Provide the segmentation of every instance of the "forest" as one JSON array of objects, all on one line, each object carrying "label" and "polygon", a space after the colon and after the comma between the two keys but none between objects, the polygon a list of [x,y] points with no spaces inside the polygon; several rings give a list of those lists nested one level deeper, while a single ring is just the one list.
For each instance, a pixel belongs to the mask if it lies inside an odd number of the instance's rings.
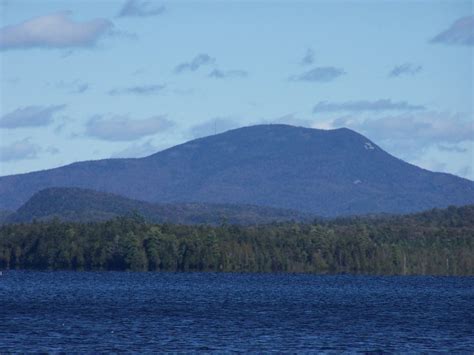
[{"label": "forest", "polygon": [[148,223],[139,215],[118,217],[108,221],[83,223],[56,220],[17,224],[8,224],[0,227],[0,269],[71,270],[169,271],[176,272],[202,271],[225,272],[284,272],[407,275],[474,275],[474,206],[464,206],[404,216],[369,216],[315,221],[311,223],[289,222],[247,226],[230,225],[224,222],[219,226],[200,225],[156,224]]}]

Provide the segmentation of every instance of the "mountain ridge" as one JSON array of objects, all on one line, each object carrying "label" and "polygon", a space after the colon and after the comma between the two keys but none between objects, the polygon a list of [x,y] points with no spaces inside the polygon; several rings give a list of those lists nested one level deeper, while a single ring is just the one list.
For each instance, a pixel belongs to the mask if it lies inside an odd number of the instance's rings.
[{"label": "mountain ridge", "polygon": [[313,216],[301,212],[281,209],[248,205],[208,204],[193,204],[189,203],[173,204],[155,204],[144,201],[133,200],[119,195],[87,189],[75,188],[55,188],[43,189],[36,193],[23,205],[16,211],[4,218],[4,224],[17,223],[27,223],[35,220],[42,221],[57,218],[62,221],[85,222],[105,221],[117,217],[138,214],[148,222],[155,223],[192,224],[214,224],[227,223],[240,225],[261,224],[277,222],[297,221],[301,222],[313,220]]},{"label": "mountain ridge", "polygon": [[240,128],[215,135],[196,139],[164,150],[143,158],[107,159],[74,163],[58,168],[0,178],[0,208],[16,209],[36,192],[49,187],[77,187],[118,194],[129,198],[156,203],[218,203],[245,204],[297,210],[323,216],[332,216],[387,212],[392,213],[409,213],[437,207],[474,203],[474,182],[448,174],[431,172],[400,160],[381,149],[378,145],[362,135],[349,129],[321,130],[283,125],[259,125]]}]

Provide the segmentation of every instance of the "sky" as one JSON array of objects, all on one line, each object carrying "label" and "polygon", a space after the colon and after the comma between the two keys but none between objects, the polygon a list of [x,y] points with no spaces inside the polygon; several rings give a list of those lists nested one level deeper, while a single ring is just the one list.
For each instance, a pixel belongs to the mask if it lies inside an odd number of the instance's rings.
[{"label": "sky", "polygon": [[142,157],[192,139],[244,126],[267,123],[280,123],[323,129],[347,127],[361,133],[396,157],[430,170],[446,172],[474,180],[474,94],[473,83],[474,1],[289,1],[196,1],[96,0],[92,1],[0,0],[0,176],[52,168],[78,161],[125,157]]}]

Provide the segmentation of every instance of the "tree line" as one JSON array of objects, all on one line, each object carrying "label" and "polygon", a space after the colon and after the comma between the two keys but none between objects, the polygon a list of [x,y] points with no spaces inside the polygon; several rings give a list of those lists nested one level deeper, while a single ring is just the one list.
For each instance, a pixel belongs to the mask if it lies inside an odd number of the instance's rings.
[{"label": "tree line", "polygon": [[435,210],[428,213],[401,217],[378,217],[350,218],[310,223],[276,223],[265,225],[243,226],[223,224],[219,226],[197,225],[149,224],[139,216],[118,217],[108,221],[87,223],[52,221],[5,225],[0,228],[0,269],[73,270],[187,271],[260,272],[355,273],[385,274],[474,275],[474,206],[442,210]]}]

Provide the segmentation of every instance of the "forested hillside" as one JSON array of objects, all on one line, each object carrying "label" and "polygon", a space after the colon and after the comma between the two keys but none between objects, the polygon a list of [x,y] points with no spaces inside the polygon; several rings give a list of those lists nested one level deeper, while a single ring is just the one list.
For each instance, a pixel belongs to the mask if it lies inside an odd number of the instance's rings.
[{"label": "forested hillside", "polygon": [[355,273],[392,274],[474,275],[474,205],[400,217],[356,218],[309,224],[289,223],[247,227],[223,224],[217,227],[162,224],[147,224],[141,217],[119,218],[105,222],[79,223],[52,221],[27,224],[7,225],[0,228],[0,268],[95,270],[268,272]]},{"label": "forested hillside", "polygon": [[115,217],[139,214],[148,222],[155,223],[198,224],[219,224],[225,221],[231,224],[261,224],[273,222],[294,221],[311,221],[312,215],[302,212],[261,206],[243,205],[191,203],[157,204],[129,199],[123,196],[86,189],[74,188],[48,188],[37,193],[14,213],[6,214],[2,221],[7,223],[31,222],[35,220],[46,221],[55,218],[65,221],[78,222],[93,222],[109,220]]}]

